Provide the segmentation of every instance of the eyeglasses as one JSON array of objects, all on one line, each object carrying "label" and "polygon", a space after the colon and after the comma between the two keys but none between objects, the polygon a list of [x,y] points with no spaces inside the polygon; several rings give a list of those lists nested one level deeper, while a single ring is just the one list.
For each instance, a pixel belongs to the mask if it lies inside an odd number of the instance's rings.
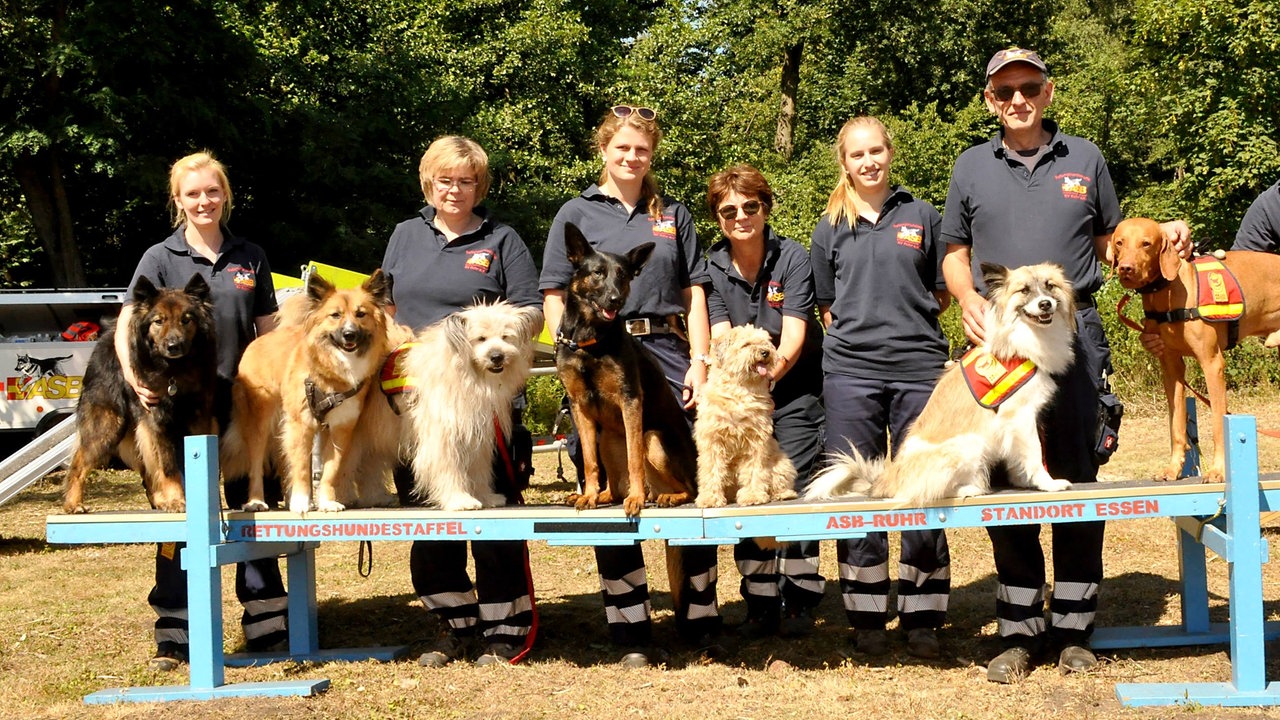
[{"label": "eyeglasses", "polygon": [[719,207],[716,212],[719,217],[726,221],[731,221],[736,219],[740,209],[746,216],[751,217],[756,215],[762,210],[762,203],[756,199],[744,202],[741,206],[728,205]]},{"label": "eyeglasses", "polygon": [[456,186],[459,190],[468,191],[475,189],[478,183],[474,178],[463,178],[437,177],[432,179],[438,190],[447,190]]},{"label": "eyeglasses", "polygon": [[611,112],[615,117],[622,118],[629,117],[633,112],[642,119],[648,121],[653,121],[656,117],[656,111],[650,108],[641,106],[618,105],[611,108]]},{"label": "eyeglasses", "polygon": [[1043,90],[1045,85],[1044,81],[1032,81],[1016,86],[1001,86],[993,87],[991,92],[996,99],[1001,102],[1008,102],[1012,100],[1016,92],[1020,92],[1025,100],[1030,100],[1039,96]]}]

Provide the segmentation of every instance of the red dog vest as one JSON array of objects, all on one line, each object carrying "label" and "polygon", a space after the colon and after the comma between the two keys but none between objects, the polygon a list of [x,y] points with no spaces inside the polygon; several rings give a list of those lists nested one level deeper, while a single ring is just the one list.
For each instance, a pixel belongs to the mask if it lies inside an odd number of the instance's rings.
[{"label": "red dog vest", "polygon": [[1193,259],[1193,264],[1197,279],[1197,306],[1199,317],[1207,321],[1220,322],[1238,320],[1244,313],[1244,299],[1239,283],[1229,269],[1220,260],[1208,255]]},{"label": "red dog vest", "polygon": [[982,347],[974,347],[961,358],[962,374],[975,400],[984,408],[993,409],[1009,398],[1036,374],[1037,368],[1030,360],[1016,357],[1001,361]]}]

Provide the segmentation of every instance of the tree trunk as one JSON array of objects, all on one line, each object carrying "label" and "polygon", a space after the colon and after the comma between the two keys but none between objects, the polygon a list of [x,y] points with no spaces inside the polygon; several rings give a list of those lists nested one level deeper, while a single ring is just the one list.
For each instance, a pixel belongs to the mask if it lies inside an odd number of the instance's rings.
[{"label": "tree trunk", "polygon": [[56,147],[33,154],[24,151],[15,159],[14,167],[23,192],[32,222],[49,262],[54,285],[58,287],[85,287],[86,278],[72,223],[70,208]]},{"label": "tree trunk", "polygon": [[797,109],[796,100],[799,84],[803,45],[803,39],[789,46],[784,51],[780,83],[781,99],[774,146],[776,151],[786,160],[790,160],[794,147],[794,135]]}]

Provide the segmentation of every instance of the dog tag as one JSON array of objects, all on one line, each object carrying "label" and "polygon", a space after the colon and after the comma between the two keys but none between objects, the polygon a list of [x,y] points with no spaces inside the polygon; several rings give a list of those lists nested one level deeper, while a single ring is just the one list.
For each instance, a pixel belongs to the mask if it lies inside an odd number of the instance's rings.
[{"label": "dog tag", "polygon": [[167,389],[169,396],[176,396],[178,391],[178,387],[175,379],[171,379]]}]

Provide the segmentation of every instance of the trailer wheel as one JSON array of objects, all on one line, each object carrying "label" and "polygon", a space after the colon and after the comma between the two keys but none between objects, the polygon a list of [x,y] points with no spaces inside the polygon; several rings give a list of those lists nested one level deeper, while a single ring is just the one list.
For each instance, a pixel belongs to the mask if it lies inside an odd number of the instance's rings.
[{"label": "trailer wheel", "polygon": [[39,437],[47,432],[75,413],[75,409],[57,409],[44,414],[37,422],[34,432],[34,437]]}]

